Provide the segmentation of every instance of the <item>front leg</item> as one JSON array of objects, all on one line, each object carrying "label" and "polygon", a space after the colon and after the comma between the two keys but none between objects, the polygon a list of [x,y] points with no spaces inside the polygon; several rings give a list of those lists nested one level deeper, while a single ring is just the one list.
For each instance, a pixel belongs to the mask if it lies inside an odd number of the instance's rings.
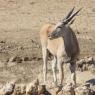
[{"label": "front leg", "polygon": [[48,57],[47,59],[48,55],[48,52],[46,48],[42,48],[43,58],[43,69],[44,81],[45,84],[47,77],[47,61]]},{"label": "front leg", "polygon": [[63,66],[63,62],[61,57],[57,58],[58,69],[59,71],[59,76],[60,86],[64,85],[63,84],[64,74]]},{"label": "front leg", "polygon": [[76,71],[75,73],[76,69],[76,62],[71,62],[70,65],[71,76],[71,80],[74,86],[75,85],[76,87]]},{"label": "front leg", "polygon": [[57,59],[54,55],[54,59],[52,61],[52,65],[53,77],[54,83],[56,87],[57,85],[57,71],[56,73],[57,69]]}]

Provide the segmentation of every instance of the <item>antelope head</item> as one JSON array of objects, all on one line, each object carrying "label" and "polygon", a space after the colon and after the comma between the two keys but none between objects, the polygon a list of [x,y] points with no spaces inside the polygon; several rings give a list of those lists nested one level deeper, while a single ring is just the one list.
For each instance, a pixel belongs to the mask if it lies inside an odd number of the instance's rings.
[{"label": "antelope head", "polygon": [[74,13],[73,14],[74,8],[72,8],[65,18],[61,20],[61,21],[56,24],[52,32],[48,34],[48,37],[51,39],[57,38],[62,36],[64,33],[65,31],[66,33],[66,27],[74,22],[75,18],[74,18],[79,12],[82,8],[77,11]]}]

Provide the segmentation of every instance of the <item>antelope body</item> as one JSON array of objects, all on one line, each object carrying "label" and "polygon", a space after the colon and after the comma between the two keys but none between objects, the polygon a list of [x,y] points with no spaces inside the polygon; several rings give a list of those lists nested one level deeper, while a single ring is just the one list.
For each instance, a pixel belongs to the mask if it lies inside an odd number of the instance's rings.
[{"label": "antelope body", "polygon": [[[48,23],[49,24],[44,25],[41,30],[40,33],[40,38],[42,47],[43,59],[44,64],[43,65],[44,82],[46,82],[47,74],[47,66],[48,50],[53,56],[52,67],[54,82],[56,86],[57,84],[57,80],[56,69],[58,64],[59,76],[60,80],[59,80],[61,85],[62,85],[64,77],[63,64],[64,63],[67,61],[67,62],[70,62],[71,77],[73,85],[74,84],[76,84],[75,72],[76,62],[77,61],[75,61],[79,53],[79,48],[78,44],[77,39],[73,31],[70,27],[69,24],[73,22],[72,18],[77,14],[80,10],[79,10],[71,16],[72,13],[74,9],[74,7],[68,14],[64,20],[63,18],[63,21],[58,23],[57,25]],[[64,61],[65,59],[66,61]]]}]

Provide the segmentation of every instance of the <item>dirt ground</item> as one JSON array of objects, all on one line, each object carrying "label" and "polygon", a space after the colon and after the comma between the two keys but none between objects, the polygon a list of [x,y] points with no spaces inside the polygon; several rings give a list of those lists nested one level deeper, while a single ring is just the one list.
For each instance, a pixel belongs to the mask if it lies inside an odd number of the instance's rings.
[{"label": "dirt ground", "polygon": [[[76,10],[80,8],[83,8],[79,15],[77,16],[75,21],[73,25],[71,26],[72,28],[75,32],[77,36],[80,46],[80,50],[81,50],[80,54],[80,58],[87,56],[91,56],[95,57],[95,0],[0,0],[0,83],[4,83],[13,79],[17,79],[19,84],[21,82],[29,82],[35,79],[35,78],[39,78],[41,82],[42,80],[42,60],[41,47],[39,37],[39,33],[40,29],[44,24],[49,22],[52,23],[56,23],[60,20],[64,18],[64,17],[73,6],[75,6]],[[82,83],[86,81],[91,79],[95,79],[95,75],[88,71],[84,72],[77,72],[77,79],[78,83]],[[7,66],[5,65],[8,60],[14,56],[18,56],[22,58],[28,57],[31,58],[31,61],[25,61],[21,63],[11,63]],[[51,64],[49,64],[48,67],[48,78],[51,82],[52,81],[52,77]],[[70,73],[68,67],[68,65],[66,71],[65,69],[66,77],[69,77]],[[85,77],[80,77],[83,76]]]}]

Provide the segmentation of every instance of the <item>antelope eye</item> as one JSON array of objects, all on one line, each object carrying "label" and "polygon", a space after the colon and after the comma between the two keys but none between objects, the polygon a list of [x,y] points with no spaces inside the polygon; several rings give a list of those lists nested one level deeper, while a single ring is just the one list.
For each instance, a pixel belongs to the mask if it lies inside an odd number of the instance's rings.
[{"label": "antelope eye", "polygon": [[58,26],[58,28],[63,28],[60,26]]},{"label": "antelope eye", "polygon": [[57,27],[60,28],[62,27]]}]

